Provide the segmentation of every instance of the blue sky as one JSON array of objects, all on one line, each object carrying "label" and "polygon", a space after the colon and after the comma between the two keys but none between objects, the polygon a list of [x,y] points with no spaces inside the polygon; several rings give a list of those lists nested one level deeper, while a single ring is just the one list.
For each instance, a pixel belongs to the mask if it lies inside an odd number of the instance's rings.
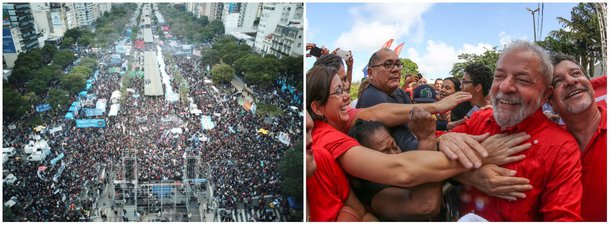
[{"label": "blue sky", "polygon": [[[391,38],[395,39],[392,48],[405,41],[405,45],[400,55],[401,58],[409,58],[418,64],[420,70],[431,84],[433,79],[448,77],[453,64],[458,61],[457,56],[461,53],[481,53],[494,46],[501,48],[511,40],[524,39],[534,41],[532,15],[526,8],[535,9],[542,5],[538,3],[306,3],[306,42],[315,43],[319,46],[327,46],[331,51],[338,47],[352,51],[354,56],[354,66],[353,81],[359,81],[363,76],[362,70],[372,53],[380,48],[383,43]],[[551,30],[557,30],[562,27],[557,21],[557,17],[570,18],[570,11],[577,3],[544,3],[542,22],[542,37],[546,37]],[[316,58],[306,58],[306,69],[310,68]],[[538,12],[536,18],[538,29]]]}]

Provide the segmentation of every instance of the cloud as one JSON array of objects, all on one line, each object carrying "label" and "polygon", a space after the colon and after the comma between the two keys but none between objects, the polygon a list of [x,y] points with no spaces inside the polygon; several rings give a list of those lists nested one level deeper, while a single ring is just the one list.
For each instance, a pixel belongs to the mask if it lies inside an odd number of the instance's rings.
[{"label": "cloud", "polygon": [[407,49],[406,53],[406,57],[418,64],[419,69],[428,79],[443,78],[450,76],[449,72],[451,71],[453,64],[459,62],[458,55],[464,53],[468,53],[481,54],[488,49],[492,49],[493,45],[485,43],[471,44],[463,44],[461,48],[457,49],[453,46],[447,44],[443,42],[428,40],[425,52],[421,54],[414,48]]},{"label": "cloud", "polygon": [[504,31],[503,31],[498,34],[499,39],[499,49],[502,49],[507,45],[514,40],[528,40],[527,36],[515,37],[509,35]]},{"label": "cloud", "polygon": [[350,30],[341,34],[333,45],[345,49],[357,49],[368,52],[376,51],[386,41],[391,38],[395,39],[397,43],[405,42],[409,41],[413,42],[422,41],[424,33],[424,23],[422,16],[425,12],[429,10],[432,4],[419,4],[412,3],[408,4],[386,3],[371,3],[351,8],[349,11],[353,24]]}]

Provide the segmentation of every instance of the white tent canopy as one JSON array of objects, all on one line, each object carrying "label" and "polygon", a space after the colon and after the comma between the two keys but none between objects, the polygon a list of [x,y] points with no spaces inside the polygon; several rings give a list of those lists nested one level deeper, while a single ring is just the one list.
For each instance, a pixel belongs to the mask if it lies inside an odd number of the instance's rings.
[{"label": "white tent canopy", "polygon": [[120,104],[113,104],[112,106],[111,104],[110,110],[108,116],[117,116],[118,112],[120,109]]}]

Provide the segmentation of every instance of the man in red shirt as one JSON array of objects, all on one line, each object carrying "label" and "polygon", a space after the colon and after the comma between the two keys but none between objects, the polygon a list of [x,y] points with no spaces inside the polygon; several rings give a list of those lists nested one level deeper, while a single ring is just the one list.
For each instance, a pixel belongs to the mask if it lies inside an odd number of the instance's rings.
[{"label": "man in red shirt", "polygon": [[558,112],[566,125],[566,129],[576,138],[581,151],[583,196],[581,203],[581,215],[585,221],[603,222],[607,221],[607,208],[606,157],[607,150],[606,115],[606,107],[596,105],[593,87],[581,66],[571,57],[561,54],[557,54],[552,57],[554,68],[554,76],[552,84],[554,89],[551,100],[554,111]]},{"label": "man in red shirt", "polygon": [[521,153],[527,156],[524,160],[504,165],[505,168],[516,171],[515,176],[527,178],[532,186],[532,190],[524,191],[525,197],[511,201],[488,195],[466,184],[462,196],[462,214],[472,212],[491,221],[581,221],[580,201],[582,196],[581,167],[578,144],[570,134],[546,118],[540,108],[551,94],[552,65],[546,52],[537,45],[524,41],[515,41],[504,49],[498,60],[491,91],[493,109],[485,109],[475,113],[469,121],[451,131],[475,135],[487,133],[491,134],[525,132],[531,136],[529,140],[533,147]]}]

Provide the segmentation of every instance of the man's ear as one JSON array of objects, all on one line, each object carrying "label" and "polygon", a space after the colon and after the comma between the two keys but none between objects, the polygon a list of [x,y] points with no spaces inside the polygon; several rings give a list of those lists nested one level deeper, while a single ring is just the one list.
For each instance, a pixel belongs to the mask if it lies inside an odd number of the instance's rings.
[{"label": "man's ear", "polygon": [[477,84],[475,87],[475,91],[478,92],[483,93],[482,90],[483,86],[482,88],[482,84]]},{"label": "man's ear", "polygon": [[318,116],[323,117],[323,112],[324,106],[323,106],[317,101],[313,101],[311,104],[311,108],[314,114],[316,114]]},{"label": "man's ear", "polygon": [[544,104],[542,103],[546,102],[550,104],[551,104],[551,99],[554,89],[552,86],[548,86],[545,90],[543,94],[543,98],[545,101],[540,104]]}]

